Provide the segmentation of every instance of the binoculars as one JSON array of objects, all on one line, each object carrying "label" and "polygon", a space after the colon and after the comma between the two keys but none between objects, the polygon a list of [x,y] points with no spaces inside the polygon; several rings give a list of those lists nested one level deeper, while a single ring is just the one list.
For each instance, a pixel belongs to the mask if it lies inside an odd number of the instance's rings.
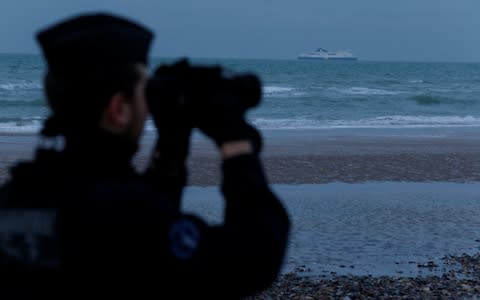
[{"label": "binoculars", "polygon": [[248,73],[226,73],[220,66],[192,66],[187,59],[183,59],[170,65],[162,65],[156,69],[153,75],[149,80],[146,87],[146,99],[151,111],[166,110],[173,108],[183,110],[195,121],[196,115],[205,110],[219,110],[226,109],[230,111],[235,110],[242,114],[248,109],[257,106],[260,102],[262,94],[261,83],[259,79],[256,75]]}]

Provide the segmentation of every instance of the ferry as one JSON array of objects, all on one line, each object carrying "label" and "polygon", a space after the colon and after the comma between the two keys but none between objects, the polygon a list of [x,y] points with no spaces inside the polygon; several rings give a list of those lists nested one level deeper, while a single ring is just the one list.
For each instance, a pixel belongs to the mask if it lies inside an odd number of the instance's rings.
[{"label": "ferry", "polygon": [[327,60],[357,60],[359,59],[355,56],[354,56],[352,52],[348,50],[329,51],[327,50],[322,48],[318,48],[316,51],[305,53],[298,55],[298,59],[306,59]]}]

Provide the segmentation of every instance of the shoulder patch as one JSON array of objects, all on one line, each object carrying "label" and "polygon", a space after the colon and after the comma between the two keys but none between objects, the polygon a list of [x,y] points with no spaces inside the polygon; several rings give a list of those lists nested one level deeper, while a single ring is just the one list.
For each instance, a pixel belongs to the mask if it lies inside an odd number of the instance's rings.
[{"label": "shoulder patch", "polygon": [[201,234],[199,228],[193,221],[186,217],[183,217],[171,225],[169,232],[169,245],[171,253],[176,257],[181,260],[187,260],[193,257],[199,247]]}]

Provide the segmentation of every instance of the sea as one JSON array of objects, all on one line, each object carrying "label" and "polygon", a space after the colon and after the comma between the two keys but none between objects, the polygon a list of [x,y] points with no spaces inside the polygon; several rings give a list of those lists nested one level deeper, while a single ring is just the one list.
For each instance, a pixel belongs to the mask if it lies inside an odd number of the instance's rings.
[{"label": "sea", "polygon": [[[248,119],[262,130],[316,130],[389,129],[462,128],[480,128],[480,63],[442,63],[354,61],[315,61],[255,59],[190,59],[192,64],[203,65],[220,65],[230,72],[252,72],[258,75],[262,82],[263,97],[260,105],[248,112]],[[40,55],[11,54],[0,54],[0,133],[33,133],[38,132],[49,113],[42,85],[42,81],[47,66]],[[151,58],[150,65],[151,72],[160,65],[175,62],[178,58]],[[153,132],[154,128],[150,120],[145,128],[146,132]]]}]

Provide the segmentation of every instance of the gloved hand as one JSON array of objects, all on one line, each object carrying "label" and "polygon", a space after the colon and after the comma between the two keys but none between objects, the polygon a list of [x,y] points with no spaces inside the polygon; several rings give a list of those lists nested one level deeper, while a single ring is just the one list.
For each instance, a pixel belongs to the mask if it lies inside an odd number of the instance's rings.
[{"label": "gloved hand", "polygon": [[[151,111],[160,134],[159,149],[174,150],[176,155],[184,155],[184,139],[180,139],[186,133],[190,134],[190,128],[197,127],[208,136],[212,138],[219,147],[226,142],[232,141],[247,140],[251,141],[255,152],[259,152],[261,148],[261,137],[257,130],[247,124],[244,118],[245,111],[249,108],[257,105],[261,97],[261,84],[255,75],[246,75],[231,77],[223,73],[223,69],[219,66],[211,67],[201,67],[191,66],[187,60],[181,60],[172,65],[164,65],[157,69],[154,76],[149,82],[150,89],[147,85],[147,97]],[[167,142],[177,148],[170,149],[162,145]]]},{"label": "gloved hand", "polygon": [[198,114],[196,117],[196,124],[203,133],[208,136],[220,147],[225,143],[234,141],[247,140],[251,142],[254,153],[259,153],[262,148],[262,139],[260,133],[251,125],[246,122],[245,117],[245,108],[234,104],[241,103],[239,99],[232,100],[230,97],[240,97],[237,95],[230,95],[227,93],[218,93],[220,94],[209,95],[200,103],[204,104],[198,108]]},{"label": "gloved hand", "polygon": [[[153,82],[153,80],[166,80],[167,76],[158,76],[153,78],[148,82],[146,95],[148,106],[158,133],[158,139],[154,155],[154,161],[168,172],[185,172],[184,168],[184,164],[189,152],[190,139],[192,127],[191,120],[185,107],[184,96],[181,88],[177,86],[180,82],[176,80],[165,82]],[[171,68],[163,66],[156,70],[155,74],[164,74],[168,72],[172,72]],[[155,88],[160,84],[162,89]],[[154,86],[150,89],[148,85]]]}]

